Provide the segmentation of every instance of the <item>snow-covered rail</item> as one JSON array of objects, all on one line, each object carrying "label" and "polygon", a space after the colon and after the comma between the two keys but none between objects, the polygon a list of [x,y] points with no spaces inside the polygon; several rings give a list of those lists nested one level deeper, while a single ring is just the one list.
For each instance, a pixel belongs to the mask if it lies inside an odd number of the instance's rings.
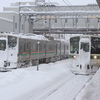
[{"label": "snow-covered rail", "polygon": [[[70,100],[74,100],[74,99],[76,96],[81,90],[85,85],[86,83],[87,82],[91,79],[92,75],[88,76],[84,76],[71,74],[71,72],[64,74],[58,78],[54,81],[46,85],[41,88],[38,88],[34,91],[32,91],[26,95],[19,99],[20,100],[54,100],[53,98],[55,98],[55,100]],[[83,81],[84,79],[84,83]]]}]

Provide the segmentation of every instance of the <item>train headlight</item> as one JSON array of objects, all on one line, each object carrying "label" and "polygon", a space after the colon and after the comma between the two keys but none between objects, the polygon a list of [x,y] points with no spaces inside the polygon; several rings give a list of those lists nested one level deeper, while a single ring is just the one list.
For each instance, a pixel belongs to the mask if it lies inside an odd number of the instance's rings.
[{"label": "train headlight", "polygon": [[76,56],[72,56],[75,58],[76,58]]},{"label": "train headlight", "polygon": [[94,56],[94,59],[97,59],[97,56]]}]

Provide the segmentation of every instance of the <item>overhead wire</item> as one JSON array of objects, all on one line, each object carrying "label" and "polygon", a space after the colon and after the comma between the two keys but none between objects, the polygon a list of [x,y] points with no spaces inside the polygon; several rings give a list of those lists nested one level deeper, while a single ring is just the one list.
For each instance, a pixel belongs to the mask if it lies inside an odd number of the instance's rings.
[{"label": "overhead wire", "polygon": [[[61,0],[67,5],[77,14],[79,13],[72,8],[72,4],[68,0],[65,1],[65,0]],[[88,19],[86,20],[85,19],[82,19],[82,20],[87,22],[88,21]],[[86,23],[86,26],[87,26],[87,23]],[[66,2],[66,1],[68,1]],[[68,3],[67,2],[68,2]],[[68,3],[69,3],[69,4]],[[70,5],[69,5],[70,4]],[[81,17],[80,17],[81,18]]]},{"label": "overhead wire", "polygon": [[[57,10],[55,6],[54,8],[58,13],[59,14],[61,15],[61,13],[58,9]],[[61,26],[63,29],[63,23],[61,18]],[[51,5],[53,3],[49,0],[48,0]]]},{"label": "overhead wire", "polygon": [[[55,8],[57,7],[53,8],[56,9],[56,12],[57,10],[60,15],[62,13],[57,9]],[[61,25],[63,29],[63,23],[61,18]],[[51,4],[53,3],[49,0],[48,0]],[[71,25],[72,25],[70,22],[68,23]],[[65,23],[64,26],[65,28]]]}]

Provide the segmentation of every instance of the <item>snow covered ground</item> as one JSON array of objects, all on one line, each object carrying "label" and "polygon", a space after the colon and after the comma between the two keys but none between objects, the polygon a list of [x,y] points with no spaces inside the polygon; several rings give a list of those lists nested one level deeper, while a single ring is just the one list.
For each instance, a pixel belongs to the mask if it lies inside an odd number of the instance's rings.
[{"label": "snow covered ground", "polygon": [[71,60],[61,60],[63,61],[58,61],[54,63],[44,64],[39,65],[39,71],[36,70],[36,66],[32,66],[32,67],[18,69],[3,73],[4,72],[0,72],[0,100],[100,100],[100,78],[99,80],[100,74],[100,70],[98,70],[96,74],[94,76],[92,75],[84,76],[86,75],[74,75],[70,70],[70,66]]}]

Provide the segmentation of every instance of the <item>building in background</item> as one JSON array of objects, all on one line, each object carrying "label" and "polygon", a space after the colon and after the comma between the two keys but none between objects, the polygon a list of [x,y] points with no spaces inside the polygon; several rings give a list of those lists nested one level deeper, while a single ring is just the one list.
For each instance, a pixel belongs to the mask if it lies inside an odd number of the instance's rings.
[{"label": "building in background", "polygon": [[[60,16],[60,12],[66,11],[70,12],[74,12],[64,17],[61,15],[59,19],[58,16],[53,15],[47,16],[42,15],[31,17],[26,15],[21,17],[21,21],[20,30],[21,33],[34,33],[34,29],[41,28],[48,29],[49,27],[54,28],[69,28],[74,27],[72,28],[79,27],[86,27],[86,20],[84,20],[81,18],[76,18],[78,19],[73,18],[73,19],[70,17],[74,16],[73,13],[81,11],[85,12],[85,11],[89,12],[90,11],[96,12],[100,10],[99,9],[98,5],[95,4],[91,5],[82,5],[74,6],[76,5],[71,6],[65,5],[67,6],[62,6],[55,2],[45,2],[45,0],[37,0],[34,2],[21,2],[11,3],[11,6],[9,7],[5,7],[3,8],[3,12],[0,12],[0,21],[1,25],[0,32],[10,32],[19,33],[19,5],[21,6],[25,6],[25,8],[23,8],[24,13],[25,12],[29,11],[34,13],[35,12],[58,12]],[[98,19],[89,19],[89,27],[97,27],[98,21]],[[96,15],[94,12],[93,16],[89,15],[89,17],[100,16],[100,15]],[[30,9],[26,6],[33,6],[33,8],[30,8]],[[83,13],[83,17],[85,14],[86,13]],[[75,23],[77,24],[74,24]]]}]

